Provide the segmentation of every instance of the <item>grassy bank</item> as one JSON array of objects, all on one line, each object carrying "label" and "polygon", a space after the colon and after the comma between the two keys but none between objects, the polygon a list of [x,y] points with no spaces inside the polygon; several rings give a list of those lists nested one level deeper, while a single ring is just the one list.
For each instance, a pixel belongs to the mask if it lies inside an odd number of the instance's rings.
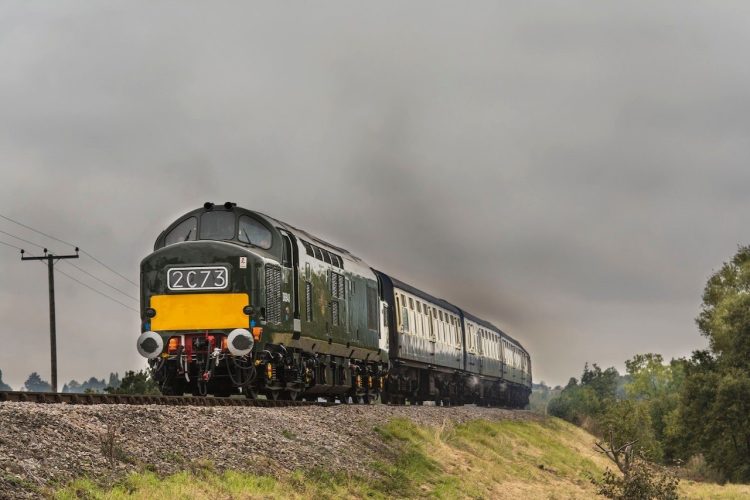
[{"label": "grassy bank", "polygon": [[[476,421],[449,427],[419,427],[407,420],[394,420],[376,430],[391,449],[372,465],[375,479],[362,476],[353,476],[317,469],[273,476],[231,471],[220,473],[213,470],[210,464],[191,464],[185,472],[163,478],[149,472],[135,474],[115,484],[104,484],[91,480],[80,480],[54,493],[56,498],[66,499],[79,498],[114,499],[125,498],[148,499],[193,498],[406,498],[421,497],[454,498],[590,498],[595,494],[588,477],[600,474],[608,463],[592,449],[593,437],[576,427],[557,419],[542,421]],[[683,482],[680,493],[689,498],[750,498],[750,487],[707,485]]]}]

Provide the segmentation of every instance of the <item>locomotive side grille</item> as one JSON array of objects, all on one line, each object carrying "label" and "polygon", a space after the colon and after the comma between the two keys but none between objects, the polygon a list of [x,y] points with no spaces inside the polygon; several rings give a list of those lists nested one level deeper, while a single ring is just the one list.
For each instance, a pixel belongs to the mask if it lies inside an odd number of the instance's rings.
[{"label": "locomotive side grille", "polygon": [[274,266],[266,266],[265,271],[266,310],[266,321],[273,323],[281,323],[281,269]]},{"label": "locomotive side grille", "polygon": [[339,287],[338,274],[332,271],[330,273],[330,278],[331,293],[334,298],[338,297],[339,295]]},{"label": "locomotive side grille", "polygon": [[312,283],[309,281],[305,283],[305,294],[306,316],[306,320],[309,322],[313,321],[312,293]]},{"label": "locomotive side grille", "polygon": [[343,274],[337,273],[333,271],[330,271],[330,286],[331,294],[334,299],[345,299],[345,278]]},{"label": "locomotive side grille", "polygon": [[339,303],[336,299],[330,303],[331,311],[332,325],[335,326],[339,326]]}]

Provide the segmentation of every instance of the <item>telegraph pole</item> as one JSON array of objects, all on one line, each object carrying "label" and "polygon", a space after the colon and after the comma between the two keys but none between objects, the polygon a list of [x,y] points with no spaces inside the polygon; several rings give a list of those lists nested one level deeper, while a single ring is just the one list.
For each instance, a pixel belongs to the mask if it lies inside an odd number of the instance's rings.
[{"label": "telegraph pole", "polygon": [[52,392],[57,392],[57,367],[56,334],[55,304],[54,287],[54,264],[61,259],[75,259],[79,258],[79,248],[75,247],[76,255],[60,255],[48,254],[46,247],[44,250],[44,255],[36,257],[24,257],[24,249],[21,250],[21,261],[47,261],[48,271],[49,303],[50,313],[50,336],[51,358],[51,382]]}]

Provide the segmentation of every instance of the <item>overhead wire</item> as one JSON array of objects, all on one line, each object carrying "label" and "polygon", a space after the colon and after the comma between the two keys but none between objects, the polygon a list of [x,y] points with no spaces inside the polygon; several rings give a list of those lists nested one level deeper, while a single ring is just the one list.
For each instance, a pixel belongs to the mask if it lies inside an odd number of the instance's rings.
[{"label": "overhead wire", "polygon": [[[76,269],[108,287],[133,300],[138,302],[138,298],[133,296],[128,293],[123,291],[104,280],[98,277],[86,270],[70,262],[66,261],[65,262]],[[38,244],[2,230],[0,230],[0,233],[5,234],[9,236],[42,249],[47,250],[46,248]],[[15,248],[21,250],[21,247],[12,246]]]},{"label": "overhead wire", "polygon": [[[138,310],[114,298],[66,273],[55,267],[54,271],[89,289],[102,296],[134,312],[139,312]],[[0,218],[8,220],[32,231],[59,242],[70,246],[74,245],[37,230],[31,227],[0,214]],[[68,263],[73,267],[133,300],[138,301],[138,299],[120,290],[104,281],[78,266]],[[5,234],[19,240],[45,250],[47,249],[43,246],[12,234],[5,231],[0,230],[0,233]],[[0,240],[0,244],[22,251],[21,247]],[[108,267],[89,254],[88,255],[93,259],[106,267]],[[116,271],[110,270],[119,275]],[[43,265],[45,263],[38,261]],[[130,283],[135,283],[129,280]],[[125,279],[128,279],[121,275]]]},{"label": "overhead wire", "polygon": [[[139,313],[140,311],[122,302],[117,299],[106,294],[97,289],[92,287],[87,284],[68,274],[54,266],[54,271],[65,276],[73,281],[106,298],[132,311]],[[41,265],[45,265],[44,263],[40,261]]]},{"label": "overhead wire", "polygon": [[77,246],[68,242],[55,237],[45,233],[27,225],[20,222],[4,215],[0,214],[0,218],[7,220],[46,237],[69,246],[73,247]]},{"label": "overhead wire", "polygon": [[[63,240],[34,228],[21,222],[0,213],[0,218],[4,219],[53,240],[71,247],[78,248],[81,253],[87,256],[108,270],[136,287],[139,287],[138,283],[128,278],[108,265],[103,262],[87,251],[67,241]],[[35,243],[27,242],[38,247]]]},{"label": "overhead wire", "polygon": [[43,246],[15,235],[2,230],[0,230],[0,233],[4,234],[11,237],[21,241],[39,248],[44,249],[45,247]]},{"label": "overhead wire", "polygon": [[107,269],[111,272],[117,275],[123,279],[130,283],[136,287],[139,287],[138,283],[135,282],[110,267],[82,248],[78,250]]},{"label": "overhead wire", "polygon": [[12,244],[6,242],[0,241],[0,244],[5,245],[12,248],[19,250],[22,250],[22,248]]},{"label": "overhead wire", "polygon": [[139,303],[139,299],[125,292],[103,280],[84,269],[66,260],[65,263],[71,266],[106,286],[135,301]]}]

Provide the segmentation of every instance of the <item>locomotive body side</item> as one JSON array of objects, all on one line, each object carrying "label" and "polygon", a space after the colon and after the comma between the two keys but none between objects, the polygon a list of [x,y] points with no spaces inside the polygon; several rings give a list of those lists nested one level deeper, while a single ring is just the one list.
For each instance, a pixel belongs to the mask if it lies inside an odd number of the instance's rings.
[{"label": "locomotive body side", "polygon": [[141,262],[141,300],[142,334],[138,342],[139,350],[148,360],[153,374],[165,394],[181,394],[185,392],[226,396],[241,392],[253,398],[262,393],[271,398],[332,397],[373,400],[378,397],[387,365],[387,342],[381,339],[376,275],[351,255],[335,255],[321,239],[312,244],[302,238],[315,239],[309,235],[261,214],[227,204],[223,208],[210,204],[182,216],[157,238],[154,252]]}]

